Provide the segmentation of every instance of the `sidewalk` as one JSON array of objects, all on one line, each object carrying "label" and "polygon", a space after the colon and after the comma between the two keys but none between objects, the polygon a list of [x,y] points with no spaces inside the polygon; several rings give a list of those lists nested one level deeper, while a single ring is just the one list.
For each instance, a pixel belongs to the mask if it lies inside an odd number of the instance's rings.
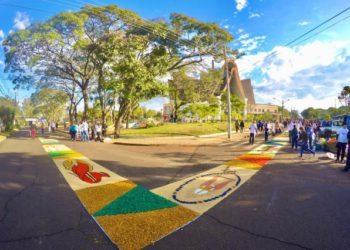
[{"label": "sidewalk", "polygon": [[230,141],[243,139],[249,137],[249,133],[246,131],[243,133],[232,133],[231,140],[227,138],[227,133],[212,134],[210,135],[194,136],[162,137],[128,138],[108,139],[104,141],[105,143],[125,145],[144,146],[152,146],[171,145],[186,146],[213,145],[230,142]]}]

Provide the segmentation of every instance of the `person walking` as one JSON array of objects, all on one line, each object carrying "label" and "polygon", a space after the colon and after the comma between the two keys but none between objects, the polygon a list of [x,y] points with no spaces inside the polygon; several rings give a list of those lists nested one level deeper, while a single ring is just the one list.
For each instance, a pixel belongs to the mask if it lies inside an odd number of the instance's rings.
[{"label": "person walking", "polygon": [[[337,131],[337,142],[336,146],[337,150],[337,155],[336,162],[340,162],[339,161],[340,158],[342,160],[340,161],[342,164],[344,159],[345,153],[345,151],[348,139],[347,138],[348,133],[349,131],[347,128],[347,126],[345,122],[342,127]],[[341,155],[341,158],[340,157]]]},{"label": "person walking", "polygon": [[350,168],[350,130],[347,135],[348,148],[347,155],[346,165],[345,166],[342,170],[343,171],[348,172]]},{"label": "person walking", "polygon": [[293,125],[293,129],[291,131],[291,135],[292,149],[296,148],[294,149],[297,150],[298,142],[298,130],[296,126],[297,125]]},{"label": "person walking", "polygon": [[244,124],[243,120],[241,120],[240,125],[240,133],[243,133],[244,128],[245,124]]},{"label": "person walking", "polygon": [[238,119],[237,121],[236,119],[235,124],[236,133],[238,133],[240,125]]},{"label": "person walking", "polygon": [[255,121],[253,121],[250,126],[249,129],[250,135],[249,140],[249,144],[253,145],[254,143],[255,136],[257,132],[257,127],[254,122]]},{"label": "person walking", "polygon": [[309,152],[313,154],[313,156],[315,156],[315,152],[308,148],[308,136],[306,132],[303,127],[300,127],[300,135],[301,145],[300,156],[302,159],[304,151],[305,151]]}]

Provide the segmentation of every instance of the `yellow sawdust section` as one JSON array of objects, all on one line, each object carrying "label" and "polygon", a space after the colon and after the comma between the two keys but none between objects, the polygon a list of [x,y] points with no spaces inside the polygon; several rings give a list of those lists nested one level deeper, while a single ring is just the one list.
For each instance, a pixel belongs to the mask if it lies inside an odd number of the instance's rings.
[{"label": "yellow sawdust section", "polygon": [[68,153],[67,155],[55,156],[51,156],[51,158],[56,159],[72,159],[81,158],[85,158],[84,155],[81,154],[75,151],[71,150],[69,151],[57,151],[60,153]]},{"label": "yellow sawdust section", "polygon": [[84,205],[90,214],[93,214],[98,211],[117,198],[129,191],[137,185],[132,182],[128,180],[127,181],[123,181],[115,183],[94,187],[85,188],[80,190],[77,190],[76,193],[80,200]]},{"label": "yellow sawdust section", "polygon": [[234,159],[232,160],[224,163],[224,165],[239,167],[247,169],[261,169],[262,167],[261,165],[253,163],[251,163],[247,161],[236,159]]},{"label": "yellow sawdust section", "polygon": [[99,216],[95,218],[104,229],[115,244],[122,250],[141,249],[155,242],[161,238],[167,235],[198,217],[198,214],[190,210],[180,206],[157,210],[148,212],[109,216]]}]

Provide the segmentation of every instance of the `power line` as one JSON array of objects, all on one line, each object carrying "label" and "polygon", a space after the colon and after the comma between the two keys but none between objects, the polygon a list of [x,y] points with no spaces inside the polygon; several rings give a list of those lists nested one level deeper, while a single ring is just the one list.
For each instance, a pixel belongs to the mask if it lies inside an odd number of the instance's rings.
[{"label": "power line", "polygon": [[[350,7],[347,7],[347,8],[338,13],[320,24],[303,34],[298,37],[299,38],[294,39],[290,42],[284,45],[286,47],[288,47],[295,42],[300,39],[306,36],[327,23],[339,16],[350,10]],[[327,30],[344,21],[350,17],[350,16],[348,16],[344,18],[320,31],[305,39],[304,39],[291,47],[293,47],[298,45],[310,39]],[[252,66],[256,66],[259,63],[265,60],[270,57],[277,56],[275,55],[280,54],[280,51],[276,51],[269,53],[267,56],[262,59],[258,60],[254,63],[253,62]],[[249,69],[248,68],[241,70],[241,72],[245,73],[244,72]]]}]

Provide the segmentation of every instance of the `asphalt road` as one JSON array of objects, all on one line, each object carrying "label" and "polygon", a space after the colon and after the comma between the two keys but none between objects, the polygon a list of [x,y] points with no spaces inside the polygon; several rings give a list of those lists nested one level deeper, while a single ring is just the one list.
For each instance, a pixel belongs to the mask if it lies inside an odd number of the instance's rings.
[{"label": "asphalt road", "polygon": [[[150,249],[350,249],[349,225],[350,219],[350,174],[341,172],[342,165],[334,165],[327,158],[300,160],[294,152],[286,148],[280,154],[234,193],[198,219],[185,227],[155,243]],[[114,247],[84,209],[38,141],[26,138],[26,133],[22,132],[0,144],[0,249],[116,249]],[[256,146],[250,146],[243,142],[236,142],[214,146],[160,146],[125,146],[91,142],[87,143],[63,141],[66,145],[124,177],[150,189],[176,181],[190,175],[207,170],[250,150]]]},{"label": "asphalt road", "polygon": [[52,161],[43,150],[41,143],[37,140],[28,139],[28,132],[21,131],[0,144],[0,250],[15,249],[116,249],[85,210]]}]

